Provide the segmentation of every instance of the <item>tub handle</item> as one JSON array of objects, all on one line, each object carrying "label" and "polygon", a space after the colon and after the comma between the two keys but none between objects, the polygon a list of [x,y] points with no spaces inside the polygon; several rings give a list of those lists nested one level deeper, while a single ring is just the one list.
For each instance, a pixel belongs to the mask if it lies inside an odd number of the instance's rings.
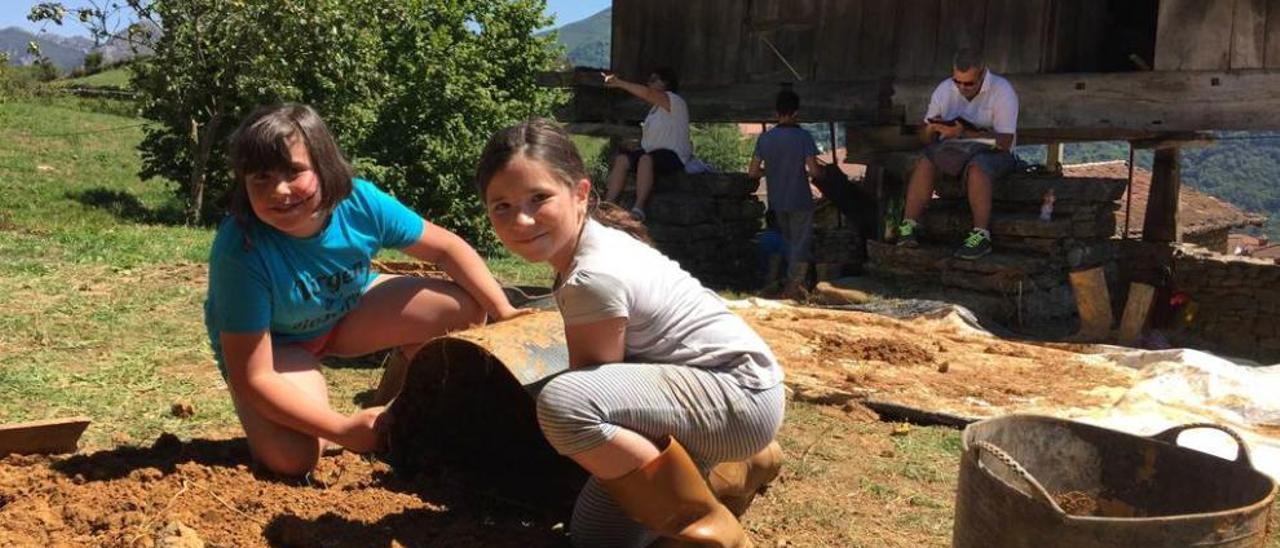
[{"label": "tub handle", "polygon": [[1181,447],[1177,442],[1178,436],[1183,432],[1188,430],[1206,428],[1220,431],[1230,436],[1237,444],[1237,455],[1234,462],[1253,468],[1250,452],[1248,447],[1242,436],[1234,430],[1225,426],[1212,423],[1190,423],[1170,428],[1149,437],[1162,442]]},{"label": "tub handle", "polygon": [[987,441],[979,441],[972,446],[976,449],[988,453],[1010,469],[1026,484],[1030,487],[1032,497],[1040,499],[1058,512],[1065,513],[1044,487],[1019,463],[1011,456],[1000,448]]}]

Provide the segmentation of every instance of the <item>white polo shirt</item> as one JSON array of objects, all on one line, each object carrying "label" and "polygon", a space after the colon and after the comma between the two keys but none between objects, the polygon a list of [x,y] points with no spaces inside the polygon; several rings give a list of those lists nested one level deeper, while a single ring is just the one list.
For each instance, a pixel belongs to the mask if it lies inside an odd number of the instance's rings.
[{"label": "white polo shirt", "polygon": [[987,69],[980,92],[970,101],[963,96],[951,78],[942,81],[933,92],[925,118],[925,124],[931,119],[940,118],[949,120],[961,117],[982,128],[988,128],[997,133],[1016,135],[1019,101],[1016,93],[1009,81]]}]

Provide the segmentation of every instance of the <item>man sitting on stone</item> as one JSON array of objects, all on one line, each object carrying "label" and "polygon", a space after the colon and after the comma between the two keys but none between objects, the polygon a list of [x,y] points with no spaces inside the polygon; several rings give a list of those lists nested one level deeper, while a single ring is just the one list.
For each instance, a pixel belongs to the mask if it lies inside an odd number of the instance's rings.
[{"label": "man sitting on stone", "polygon": [[775,103],[778,125],[761,135],[757,141],[754,154],[748,170],[748,177],[755,181],[765,177],[769,210],[776,215],[777,224],[788,249],[788,271],[786,293],[793,296],[802,293],[809,266],[815,204],[810,178],[818,175],[817,156],[819,152],[811,134],[796,123],[800,102],[798,94],[785,88],[776,95]]},{"label": "man sitting on stone", "polygon": [[984,62],[973,50],[961,49],[954,57],[952,77],[942,82],[933,92],[921,134],[926,147],[912,174],[908,185],[904,218],[898,229],[898,245],[913,247],[918,244],[921,218],[932,197],[935,178],[940,174],[960,178],[967,191],[974,227],[954,256],[963,259],[977,259],[991,252],[992,246],[989,232],[994,184],[1012,171],[1017,166],[1012,151],[1015,144],[1019,104],[1017,95],[1008,81],[986,69]]}]

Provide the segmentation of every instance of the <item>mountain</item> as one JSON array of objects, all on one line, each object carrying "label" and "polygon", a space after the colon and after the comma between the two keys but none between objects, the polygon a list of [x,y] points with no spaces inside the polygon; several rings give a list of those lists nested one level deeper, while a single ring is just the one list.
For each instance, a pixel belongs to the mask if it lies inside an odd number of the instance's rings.
[{"label": "mountain", "polygon": [[564,46],[569,64],[582,67],[605,68],[610,67],[610,49],[612,25],[611,21],[612,9],[608,8],[591,16],[555,29],[559,43]]},{"label": "mountain", "polygon": [[[50,59],[62,72],[68,72],[82,65],[86,54],[95,50],[93,41],[87,38],[78,36],[63,36],[46,32],[35,34],[17,27],[0,28],[0,51],[9,56],[11,65],[31,65],[37,61],[37,57],[28,52],[28,42],[34,41],[38,42],[42,54]],[[112,38],[96,51],[103,53],[103,63],[108,65],[133,58],[135,54],[127,40],[120,38]],[[159,28],[149,27],[153,33],[159,33]]]},{"label": "mountain", "polygon": [[61,70],[68,71],[83,64],[84,57],[92,47],[92,42],[82,38],[71,38],[45,33],[36,35],[17,27],[0,28],[0,51],[8,55],[12,65],[32,65],[38,59],[28,51],[28,43],[34,41],[39,44],[42,54],[47,57]]}]

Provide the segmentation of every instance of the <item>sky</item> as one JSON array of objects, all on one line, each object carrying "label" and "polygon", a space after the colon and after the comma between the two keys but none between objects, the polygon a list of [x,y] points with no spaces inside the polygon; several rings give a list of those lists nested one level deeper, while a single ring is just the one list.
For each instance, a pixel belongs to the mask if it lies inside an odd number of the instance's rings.
[{"label": "sky", "polygon": [[[555,27],[586,18],[610,6],[612,0],[547,0],[547,12],[554,15],[556,19]],[[0,0],[0,28],[15,26],[34,32],[41,30],[41,25],[28,21],[26,17],[32,6],[46,0]],[[61,28],[48,23],[43,27],[50,32],[65,35],[73,35],[88,36],[82,26],[75,21],[65,21]],[[88,4],[83,0],[63,0],[65,5],[72,8]]]}]

